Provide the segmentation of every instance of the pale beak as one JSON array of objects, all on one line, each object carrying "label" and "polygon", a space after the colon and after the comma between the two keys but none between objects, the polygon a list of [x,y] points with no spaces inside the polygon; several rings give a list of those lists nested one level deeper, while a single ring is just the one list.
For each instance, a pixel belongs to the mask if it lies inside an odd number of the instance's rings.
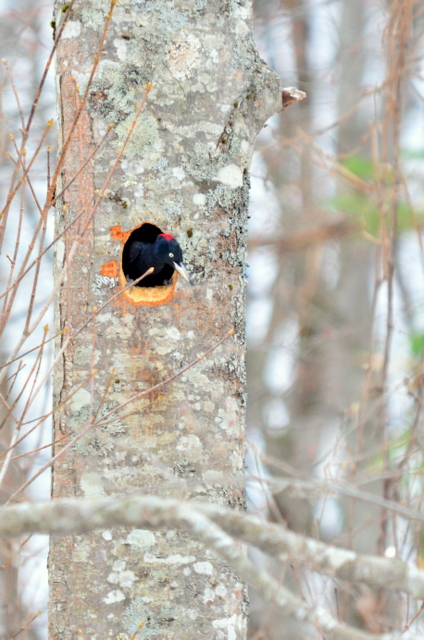
[{"label": "pale beak", "polygon": [[193,286],[193,284],[185,267],[182,262],[179,264],[175,262],[173,262],[174,267],[181,275],[187,282]]}]

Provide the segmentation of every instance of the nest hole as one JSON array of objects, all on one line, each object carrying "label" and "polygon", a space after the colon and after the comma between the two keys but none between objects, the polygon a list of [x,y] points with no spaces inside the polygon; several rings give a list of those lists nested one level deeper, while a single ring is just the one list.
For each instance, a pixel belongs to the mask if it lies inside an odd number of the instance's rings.
[{"label": "nest hole", "polygon": [[[144,222],[136,227],[129,233],[122,250],[120,264],[120,283],[123,288],[143,275],[151,266],[148,259],[149,253],[149,245],[153,245],[159,235],[164,233],[159,227],[151,223]],[[177,271],[165,264],[160,272],[156,271],[141,280],[130,288],[124,291],[124,295],[132,304],[152,306],[164,304],[170,300],[174,293],[178,277]]]}]

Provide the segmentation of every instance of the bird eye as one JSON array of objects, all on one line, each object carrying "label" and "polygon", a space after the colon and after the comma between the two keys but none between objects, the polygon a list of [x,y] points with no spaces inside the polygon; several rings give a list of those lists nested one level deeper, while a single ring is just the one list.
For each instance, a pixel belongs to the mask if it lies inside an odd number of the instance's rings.
[{"label": "bird eye", "polygon": [[169,253],[169,257],[172,258],[174,258],[174,254],[173,253]]}]

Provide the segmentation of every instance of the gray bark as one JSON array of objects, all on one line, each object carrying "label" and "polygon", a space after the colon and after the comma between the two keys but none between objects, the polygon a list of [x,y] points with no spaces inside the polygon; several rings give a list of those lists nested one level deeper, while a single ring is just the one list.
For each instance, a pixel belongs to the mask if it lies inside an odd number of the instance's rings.
[{"label": "gray bark", "polygon": [[[57,231],[84,212],[57,248],[56,274],[67,268],[67,278],[61,289],[57,315],[58,330],[66,327],[66,341],[92,313],[120,288],[117,281],[98,274],[104,263],[119,259],[121,246],[110,238],[109,228],[119,225],[125,232],[144,221],[155,223],[165,232],[173,233],[183,247],[185,263],[196,284],[192,289],[181,287],[167,305],[152,307],[134,307],[120,295],[74,340],[64,354],[55,383],[55,403],[59,403],[88,378],[94,366],[99,372],[73,396],[73,404],[55,415],[56,438],[80,428],[91,419],[113,410],[135,393],[165,379],[206,350],[234,325],[235,333],[219,350],[154,396],[130,405],[115,421],[84,436],[54,465],[53,497],[120,495],[133,491],[189,499],[200,496],[209,501],[238,508],[244,507],[244,494],[239,481],[242,474],[245,398],[244,341],[244,305],[245,233],[249,167],[254,139],[265,120],[280,107],[280,81],[259,58],[252,39],[250,2],[188,0],[184,3],[122,0],[115,7],[102,58],[65,160],[61,188],[74,176],[112,122],[115,126],[109,141],[65,193],[57,214]],[[69,640],[82,630],[83,637],[128,639],[138,630],[137,637],[234,639],[245,637],[245,590],[239,579],[213,553],[183,533],[117,529],[52,540],[50,555],[50,639]],[[56,56],[62,148],[87,84],[105,20],[105,2],[93,1],[77,2]],[[152,81],[153,88],[99,209],[91,216],[94,201],[126,137],[147,83]],[[63,20],[60,3],[56,3],[56,26]],[[70,265],[72,243],[79,246]]]}]

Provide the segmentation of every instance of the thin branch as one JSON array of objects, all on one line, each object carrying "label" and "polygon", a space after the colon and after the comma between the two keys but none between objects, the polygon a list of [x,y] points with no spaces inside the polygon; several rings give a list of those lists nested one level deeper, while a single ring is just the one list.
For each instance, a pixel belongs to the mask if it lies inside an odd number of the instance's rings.
[{"label": "thin branch", "polygon": [[271,245],[276,247],[279,251],[292,252],[306,249],[311,246],[324,243],[332,239],[342,239],[355,232],[360,231],[359,225],[344,217],[333,220],[325,220],[320,225],[311,226],[278,236],[268,237],[261,238],[261,237],[254,238],[248,242],[249,249],[258,247]]}]

